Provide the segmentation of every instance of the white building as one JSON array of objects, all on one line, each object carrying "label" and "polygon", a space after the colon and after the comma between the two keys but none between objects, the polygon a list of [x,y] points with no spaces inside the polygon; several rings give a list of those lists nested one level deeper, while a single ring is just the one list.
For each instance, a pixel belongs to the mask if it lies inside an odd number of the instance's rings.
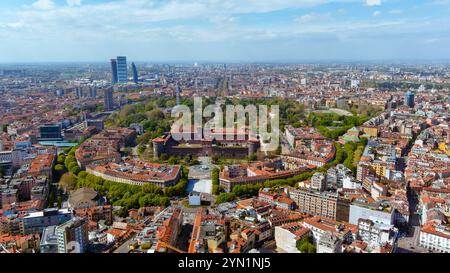
[{"label": "white building", "polygon": [[317,253],[342,253],[342,240],[331,232],[326,232],[317,243]]},{"label": "white building", "polygon": [[360,84],[360,81],[358,80],[351,80],[351,88],[358,88]]},{"label": "white building", "polygon": [[362,183],[356,180],[351,177],[347,176],[346,175],[343,179],[343,188],[346,189],[362,189]]},{"label": "white building", "polygon": [[275,239],[277,248],[283,252],[290,253],[301,253],[297,248],[297,242],[301,240],[302,237],[310,233],[310,230],[304,227],[297,223],[290,223],[280,226],[275,226]]},{"label": "white building", "polygon": [[375,182],[372,184],[371,191],[371,197],[375,199],[376,200],[382,196],[386,196],[387,194],[387,187],[382,184]]},{"label": "white building", "polygon": [[450,253],[450,228],[444,225],[437,221],[431,221],[422,226],[420,233],[420,239],[419,244],[421,246],[434,251],[442,252],[446,253]]},{"label": "white building", "polygon": [[376,223],[370,220],[366,219],[360,219],[358,222],[358,238],[365,242],[372,248],[376,248],[384,245],[389,244],[393,246],[396,242],[396,239],[398,231],[393,225],[388,225]]},{"label": "white building", "polygon": [[395,220],[394,215],[395,213],[393,209],[389,210],[384,210],[385,206],[382,203],[378,202],[367,204],[354,202],[350,205],[349,218],[349,223],[356,225],[358,225],[359,219],[368,219],[376,223],[387,225],[393,225]]},{"label": "white building", "polygon": [[321,191],[325,191],[327,186],[326,179],[326,175],[325,177],[324,173],[318,172],[314,174],[311,179],[311,188],[315,190]]}]

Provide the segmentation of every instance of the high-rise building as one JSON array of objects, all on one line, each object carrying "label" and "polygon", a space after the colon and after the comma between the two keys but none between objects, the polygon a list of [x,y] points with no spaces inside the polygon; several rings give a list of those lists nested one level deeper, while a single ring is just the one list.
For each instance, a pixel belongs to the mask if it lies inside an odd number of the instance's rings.
[{"label": "high-rise building", "polygon": [[414,108],[415,102],[415,98],[414,94],[410,91],[408,91],[405,95],[405,105],[411,108]]},{"label": "high-rise building", "polygon": [[56,232],[58,248],[58,253],[85,253],[87,249],[88,243],[88,229],[86,220],[82,218],[76,217],[61,225],[56,228]]},{"label": "high-rise building", "polygon": [[113,92],[113,88],[112,87],[110,88],[106,88],[104,92],[104,110],[107,111],[112,111],[114,108]]},{"label": "high-rise building", "polygon": [[133,77],[133,82],[137,84],[138,82],[139,81],[137,68],[134,62],[133,61],[131,65],[132,69]]},{"label": "high-rise building", "polygon": [[75,91],[76,91],[76,94],[77,98],[82,98],[83,96],[83,91],[82,87],[77,87]]},{"label": "high-rise building", "polygon": [[97,96],[97,88],[95,86],[91,86],[89,91],[90,91],[89,97],[90,96],[92,98],[96,98]]},{"label": "high-rise building", "polygon": [[124,56],[118,56],[117,59],[117,77],[118,83],[127,83],[128,81],[128,73],[127,58]]},{"label": "high-rise building", "polygon": [[115,59],[111,59],[112,78],[112,84],[114,84],[118,83],[118,77],[117,64],[117,60]]}]

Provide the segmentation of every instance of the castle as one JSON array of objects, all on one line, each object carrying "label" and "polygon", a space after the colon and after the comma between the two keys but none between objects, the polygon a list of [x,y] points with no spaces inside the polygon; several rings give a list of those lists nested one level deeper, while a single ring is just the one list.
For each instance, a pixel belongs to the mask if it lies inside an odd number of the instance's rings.
[{"label": "castle", "polygon": [[[184,156],[188,155],[197,156],[218,156],[222,158],[243,158],[257,153],[261,147],[261,143],[259,139],[251,138],[247,129],[241,136],[237,129],[226,129],[222,132],[212,132],[210,139],[206,139],[202,134],[201,140],[195,140],[194,135],[195,133],[190,133],[191,135],[190,140],[183,140],[179,141],[174,138],[171,133],[166,134],[165,136],[153,139],[153,152],[155,160],[159,160],[160,156],[163,154],[178,156]],[[197,133],[201,133],[198,129]],[[229,138],[231,134],[233,137]]]}]

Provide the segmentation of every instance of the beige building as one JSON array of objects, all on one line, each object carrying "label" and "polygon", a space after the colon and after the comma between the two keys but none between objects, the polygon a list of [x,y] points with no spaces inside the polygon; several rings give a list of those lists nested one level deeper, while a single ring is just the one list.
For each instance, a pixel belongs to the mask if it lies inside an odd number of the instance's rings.
[{"label": "beige building", "polygon": [[331,219],[341,221],[348,221],[349,215],[349,211],[350,201],[342,197],[337,193],[324,191],[323,192],[307,189],[297,189],[290,192],[290,197],[296,204],[298,208],[301,212],[317,216],[322,216]]}]

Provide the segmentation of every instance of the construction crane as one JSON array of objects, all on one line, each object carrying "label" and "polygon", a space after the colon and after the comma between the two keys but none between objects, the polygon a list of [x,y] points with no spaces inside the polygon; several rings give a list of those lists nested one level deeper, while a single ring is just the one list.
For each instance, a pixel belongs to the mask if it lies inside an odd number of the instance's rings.
[{"label": "construction crane", "polygon": [[165,248],[170,249],[178,253],[187,253],[187,252],[177,248],[171,245],[164,242],[162,242],[160,241],[159,243],[161,247]]}]

